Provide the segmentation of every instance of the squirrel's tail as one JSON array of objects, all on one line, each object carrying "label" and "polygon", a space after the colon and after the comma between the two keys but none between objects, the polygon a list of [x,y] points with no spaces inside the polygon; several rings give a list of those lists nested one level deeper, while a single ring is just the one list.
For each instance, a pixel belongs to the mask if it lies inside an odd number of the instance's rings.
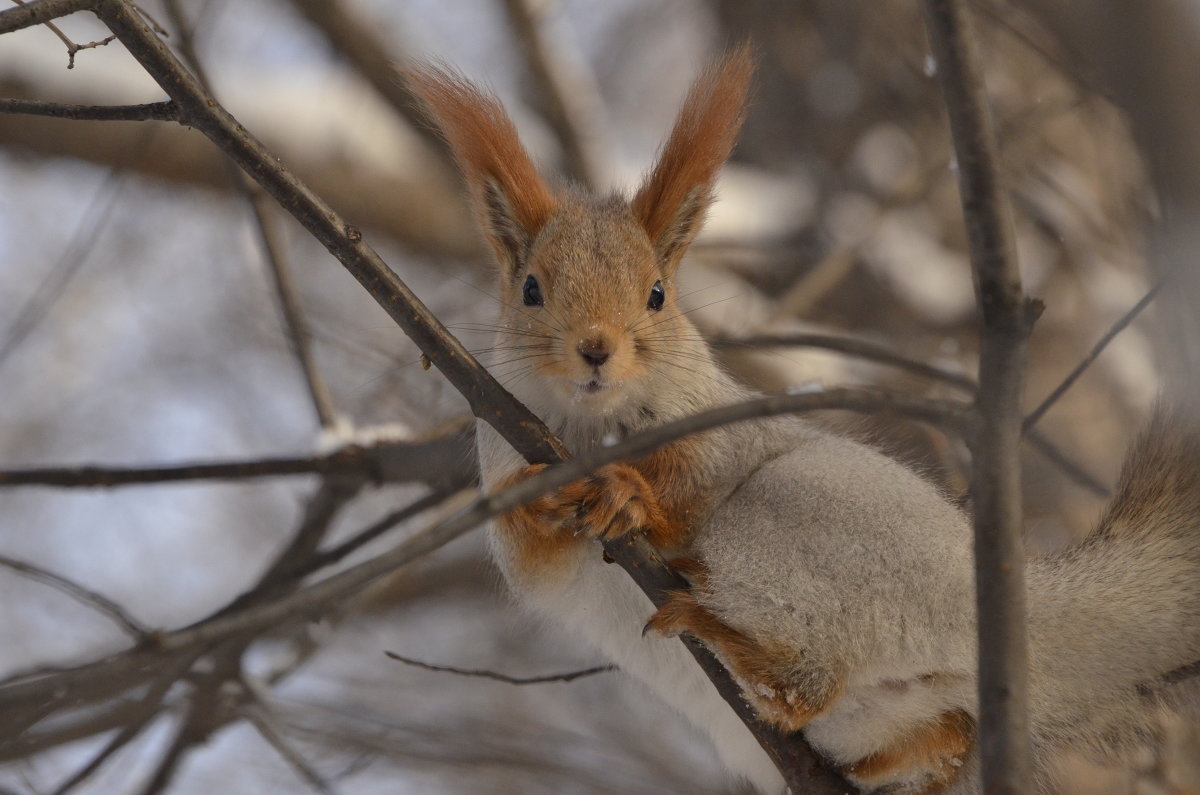
[{"label": "squirrel's tail", "polygon": [[1155,700],[1171,694],[1163,675],[1200,660],[1200,415],[1194,410],[1163,400],[1125,462],[1115,497],[1096,529],[1082,542],[1058,554],[1031,562],[1029,573],[1031,723],[1036,746],[1106,747],[1141,736]]}]

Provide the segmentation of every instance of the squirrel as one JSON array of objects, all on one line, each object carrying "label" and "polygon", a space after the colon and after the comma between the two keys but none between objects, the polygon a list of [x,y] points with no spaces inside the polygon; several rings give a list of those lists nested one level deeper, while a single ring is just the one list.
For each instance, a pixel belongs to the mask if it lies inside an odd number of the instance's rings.
[{"label": "squirrel", "polygon": [[[726,665],[761,718],[785,731],[802,731],[811,745],[862,791],[977,791],[975,738],[977,712],[975,595],[972,529],[964,510],[910,468],[861,443],[829,433],[798,417],[776,417],[720,427],[676,441],[638,460],[612,464],[498,518],[489,528],[490,547],[503,575],[522,604],[584,638],[708,732],[725,767],[764,792],[782,792],[781,774],[673,636],[690,632]],[[685,416],[757,396],[726,373],[678,304],[677,271],[714,198],[714,183],[741,126],[755,59],[744,44],[719,58],[696,79],[651,170],[631,200],[550,185],[540,176],[498,98],[447,66],[417,64],[406,69],[407,83],[440,129],[466,179],[474,214],[497,262],[501,311],[495,345],[520,356],[525,372],[510,387],[572,450],[585,450]],[[1093,533],[1067,550],[1027,563],[1031,732],[1043,788],[1048,759],[1063,749],[1108,752],[1148,731],[1151,711],[1141,683],[1200,658],[1200,422],[1163,402],[1126,461],[1116,496]],[[593,539],[617,537],[637,529],[693,584],[657,610],[621,569],[605,564]],[[484,488],[497,490],[538,473],[482,421],[477,433]]]}]

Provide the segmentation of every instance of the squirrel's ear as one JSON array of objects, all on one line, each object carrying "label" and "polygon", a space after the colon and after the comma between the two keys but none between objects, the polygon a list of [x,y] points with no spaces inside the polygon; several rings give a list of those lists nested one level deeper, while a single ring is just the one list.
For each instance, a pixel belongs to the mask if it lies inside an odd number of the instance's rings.
[{"label": "squirrel's ear", "polygon": [[756,65],[749,44],[741,44],[713,63],[694,83],[685,100],[669,137],[661,149],[656,163],[631,203],[634,214],[648,233],[664,273],[673,274],[685,250],[700,230],[707,210],[713,199],[713,189],[717,174],[730,153],[743,119],[747,89]]},{"label": "squirrel's ear", "polygon": [[401,70],[407,86],[422,103],[446,140],[468,183],[475,215],[507,276],[514,276],[523,268],[532,242],[544,224],[555,212],[557,200],[538,174],[530,157],[519,141],[515,127],[496,96],[476,86],[459,73],[440,65],[416,65]]}]

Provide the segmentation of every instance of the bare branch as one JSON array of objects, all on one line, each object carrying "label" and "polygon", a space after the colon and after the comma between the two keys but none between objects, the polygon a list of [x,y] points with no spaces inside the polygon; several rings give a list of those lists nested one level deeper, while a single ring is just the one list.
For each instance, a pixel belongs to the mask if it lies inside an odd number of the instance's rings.
[{"label": "bare branch", "polygon": [[426,670],[447,673],[467,677],[484,678],[512,685],[524,685],[557,682],[570,682],[583,677],[616,670],[615,665],[603,665],[565,673],[531,677],[515,677],[488,670],[478,669],[465,669],[448,666],[434,665],[399,655],[391,651],[385,651],[386,656],[401,663]]},{"label": "bare branch", "polygon": [[[58,37],[67,48],[68,58],[67,69],[74,69],[76,54],[81,51],[106,46],[117,38],[111,35],[101,40],[89,42],[81,45],[76,43],[66,35],[57,25],[49,21],[44,23],[46,27]],[[11,0],[22,7],[27,5],[26,0]]]},{"label": "bare branch", "polygon": [[[863,340],[833,335],[813,334],[790,334],[777,336],[733,337],[720,337],[710,340],[710,346],[719,349],[739,349],[743,347],[779,347],[790,346],[813,347],[836,351],[892,366],[945,383],[973,394],[977,388],[975,380],[969,376],[906,357],[885,346]],[[1109,497],[1109,489],[1098,479],[1060,449],[1036,428],[1027,427],[1023,435],[1031,447],[1079,485],[1100,497]]]},{"label": "bare branch", "polygon": [[162,701],[171,687],[190,665],[189,660],[183,664],[169,667],[167,674],[161,676],[148,689],[146,693],[138,702],[139,713],[125,723],[118,733],[82,768],[59,786],[53,795],[65,795],[92,775],[109,759],[136,738],[146,726],[158,716]]},{"label": "bare branch", "polygon": [[1070,458],[1056,445],[1037,428],[1031,428],[1024,433],[1024,438],[1035,451],[1043,456],[1079,485],[1099,497],[1106,498],[1111,496],[1111,490],[1095,476],[1085,469],[1077,462]]},{"label": "bare branch", "polygon": [[151,630],[132,616],[119,605],[101,594],[33,564],[24,562],[5,556],[0,556],[0,566],[15,572],[22,576],[56,589],[80,603],[104,615],[135,640],[140,641],[150,634]]},{"label": "bare branch", "polygon": [[254,478],[312,474],[378,483],[429,482],[459,485],[471,480],[475,474],[462,466],[454,466],[457,458],[471,443],[460,431],[446,435],[424,440],[395,442],[387,441],[367,447],[351,444],[324,455],[233,460],[133,467],[97,465],[19,469],[0,471],[0,487],[33,486],[72,488],[107,488],[211,480],[241,480]]},{"label": "bare branch", "polygon": [[546,116],[563,149],[569,173],[593,190],[603,191],[612,177],[612,146],[607,133],[607,112],[593,76],[578,56],[579,48],[571,46],[569,32],[564,24],[555,24],[555,15],[563,13],[555,0],[503,0],[507,15],[546,106]]},{"label": "bare branch", "polygon": [[448,490],[435,490],[404,507],[388,514],[341,543],[327,550],[315,553],[305,560],[300,574],[306,575],[337,562],[374,540],[398,525],[432,508],[450,498],[455,492]]},{"label": "bare branch", "polygon": [[980,709],[979,738],[984,790],[995,793],[1025,793],[1033,790],[1032,757],[1028,725],[1028,669],[1020,476],[1021,398],[1028,333],[1037,311],[1025,300],[1012,239],[1011,216],[999,184],[992,121],[983,86],[981,68],[964,0],[924,0],[926,27],[936,60],[957,156],[960,191],[980,313],[979,389],[976,394],[978,421],[973,443],[972,499],[974,504]]},{"label": "bare branch", "polygon": [[1027,433],[1096,359],[1109,343],[1131,323],[1143,309],[1151,303],[1166,282],[1166,275],[1157,281],[1146,294],[1114,323],[1056,388],[1032,411],[1024,418],[1022,428]]},{"label": "bare branch", "polygon": [[289,543],[266,569],[254,586],[236,598],[215,615],[219,616],[234,613],[243,606],[257,601],[263,596],[279,588],[294,585],[292,574],[303,568],[330,530],[337,515],[361,490],[362,482],[324,480],[307,503],[303,518]]},{"label": "bare branch", "polygon": [[0,11],[0,35],[33,26],[46,23],[54,19],[91,8],[96,0],[37,0],[33,2],[29,2],[17,8]]},{"label": "bare branch", "polygon": [[179,121],[178,110],[172,101],[135,105],[98,106],[56,103],[30,100],[10,99],[0,99],[0,113],[35,115],[62,119],[106,121]]},{"label": "bare branch", "polygon": [[977,383],[969,376],[906,357],[885,346],[863,340],[843,336],[809,333],[797,333],[782,335],[761,335],[745,337],[717,337],[709,340],[710,346],[716,349],[733,349],[787,347],[812,347],[834,351],[892,366],[915,374],[945,383],[968,392],[974,392]]},{"label": "bare branch", "polygon": [[[54,304],[59,300],[85,263],[88,255],[94,248],[94,240],[111,216],[115,204],[113,200],[125,179],[124,163],[112,168],[90,202],[86,213],[74,231],[63,253],[5,326],[0,341],[0,369],[45,318]],[[147,139],[143,133],[138,149]]]},{"label": "bare branch", "polygon": [[331,784],[307,763],[301,754],[291,747],[277,726],[269,707],[255,694],[252,703],[243,710],[243,714],[260,735],[296,772],[313,790],[324,795],[332,795],[335,791]]}]

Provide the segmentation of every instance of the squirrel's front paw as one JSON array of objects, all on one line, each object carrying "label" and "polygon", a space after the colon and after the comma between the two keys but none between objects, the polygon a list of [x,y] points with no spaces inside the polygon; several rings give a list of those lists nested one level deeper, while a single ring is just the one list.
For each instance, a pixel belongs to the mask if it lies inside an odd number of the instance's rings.
[{"label": "squirrel's front paw", "polygon": [[[617,538],[635,529],[646,527],[656,519],[657,504],[644,478],[633,467],[623,464],[611,464],[513,510],[511,518],[522,517],[545,533],[563,532],[607,539]],[[505,485],[511,485],[534,476],[545,470],[545,465],[530,465],[523,468],[506,480]]]},{"label": "squirrel's front paw", "polygon": [[577,534],[606,539],[614,539],[640,528],[646,528],[654,520],[655,498],[642,475],[628,464],[610,464],[583,478],[561,488],[554,496],[573,509],[573,515],[567,519],[566,526]]}]

